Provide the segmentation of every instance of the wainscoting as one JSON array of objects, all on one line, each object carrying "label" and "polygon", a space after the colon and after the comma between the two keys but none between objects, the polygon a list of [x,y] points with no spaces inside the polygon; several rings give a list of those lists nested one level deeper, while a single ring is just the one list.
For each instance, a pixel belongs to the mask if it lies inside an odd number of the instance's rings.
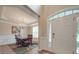
[{"label": "wainscoting", "polygon": [[5,34],[0,34],[0,45],[3,45],[16,43],[15,36],[12,34],[9,35]]}]

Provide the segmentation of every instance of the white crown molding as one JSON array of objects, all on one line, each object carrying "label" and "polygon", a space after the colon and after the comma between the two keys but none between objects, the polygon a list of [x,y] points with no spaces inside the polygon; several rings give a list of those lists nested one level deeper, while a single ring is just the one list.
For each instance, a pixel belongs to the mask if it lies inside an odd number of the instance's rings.
[{"label": "white crown molding", "polygon": [[[0,16],[0,22],[5,23],[12,25],[16,25],[17,27],[18,23],[14,23],[13,21],[11,22],[8,18],[7,19],[4,15],[5,6],[2,6],[2,8]],[[13,5],[12,7],[14,7]]]},{"label": "white crown molding", "polygon": [[[10,21],[10,19],[6,18],[4,15],[5,7],[7,7],[5,4],[3,7],[2,5],[2,8],[0,16],[0,22],[1,22],[14,25],[19,25],[20,24],[24,26],[27,26],[30,25],[22,22],[19,23],[15,21]],[[9,6],[8,7],[15,7],[20,9],[24,12],[27,13],[28,12],[33,16],[37,18],[37,20],[38,20],[37,16],[31,12],[25,7],[20,5],[21,6],[15,5],[16,6],[11,5]],[[32,22],[31,24],[33,24]]]},{"label": "white crown molding", "polygon": [[3,14],[5,7],[3,5],[2,8],[0,16],[0,22],[5,23],[12,25],[18,25],[15,23],[9,22],[7,18],[3,16],[5,15],[3,15],[4,13]]},{"label": "white crown molding", "polygon": [[18,24],[7,21],[5,19],[1,18],[0,17],[0,22],[12,25],[16,25],[17,27]]}]

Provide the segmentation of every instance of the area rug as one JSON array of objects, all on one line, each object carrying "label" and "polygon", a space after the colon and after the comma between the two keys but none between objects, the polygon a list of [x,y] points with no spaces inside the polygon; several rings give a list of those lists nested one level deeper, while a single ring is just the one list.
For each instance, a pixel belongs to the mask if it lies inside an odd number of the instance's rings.
[{"label": "area rug", "polygon": [[27,47],[21,47],[13,49],[13,51],[17,54],[24,54],[29,51]]}]

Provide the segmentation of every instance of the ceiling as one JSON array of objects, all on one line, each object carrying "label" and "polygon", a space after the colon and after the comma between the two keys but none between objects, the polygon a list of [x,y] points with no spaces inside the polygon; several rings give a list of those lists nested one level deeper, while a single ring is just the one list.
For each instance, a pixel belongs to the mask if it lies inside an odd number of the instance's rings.
[{"label": "ceiling", "polygon": [[38,20],[38,16],[31,11],[27,8],[23,6],[1,6],[3,7],[2,10],[2,15],[0,17],[2,20],[9,22],[18,24],[22,24],[26,25],[37,22]]},{"label": "ceiling", "polygon": [[41,5],[28,5],[29,8],[33,10],[36,14],[40,15],[40,13]]}]

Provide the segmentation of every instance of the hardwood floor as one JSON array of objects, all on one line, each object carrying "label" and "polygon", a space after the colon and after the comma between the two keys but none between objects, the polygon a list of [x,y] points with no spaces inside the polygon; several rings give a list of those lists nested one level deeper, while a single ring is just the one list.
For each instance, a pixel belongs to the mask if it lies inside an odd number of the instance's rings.
[{"label": "hardwood floor", "polygon": [[38,51],[38,45],[33,45],[28,48],[29,47],[21,47],[17,48],[16,45],[12,44],[13,45],[6,45],[0,46],[0,54],[56,54],[53,52],[51,52],[47,50],[44,50]]},{"label": "hardwood floor", "polygon": [[[14,46],[2,45],[4,46],[0,46],[0,54],[15,54],[17,53],[13,50],[11,49],[13,48],[17,48],[13,45]],[[33,48],[31,47],[27,49],[29,50],[24,53],[25,54],[38,54],[38,47]]]},{"label": "hardwood floor", "polygon": [[12,50],[11,50],[9,46],[5,45],[4,46],[0,46],[0,54],[14,54],[16,53]]}]

